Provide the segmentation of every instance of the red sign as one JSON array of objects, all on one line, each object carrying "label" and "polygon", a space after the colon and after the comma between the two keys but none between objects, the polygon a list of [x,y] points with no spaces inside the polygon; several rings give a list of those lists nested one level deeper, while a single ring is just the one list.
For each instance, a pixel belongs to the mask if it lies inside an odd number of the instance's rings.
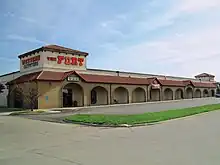
[{"label": "red sign", "polygon": [[40,61],[40,55],[26,59],[22,60],[22,65],[28,64]]},{"label": "red sign", "polygon": [[57,58],[55,57],[47,57],[47,60],[50,61],[56,61]]},{"label": "red sign", "polygon": [[76,57],[62,56],[58,56],[56,57],[47,57],[47,60],[50,61],[57,61],[57,64],[61,64],[63,63],[67,65],[77,65],[82,66],[84,62],[84,58]]}]

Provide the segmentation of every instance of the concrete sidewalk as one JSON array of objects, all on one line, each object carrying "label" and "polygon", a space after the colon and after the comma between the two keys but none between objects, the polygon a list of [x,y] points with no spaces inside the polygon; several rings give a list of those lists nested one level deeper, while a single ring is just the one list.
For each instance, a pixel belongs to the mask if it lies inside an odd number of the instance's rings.
[{"label": "concrete sidewalk", "polygon": [[11,114],[11,112],[0,112],[0,116],[6,116]]}]

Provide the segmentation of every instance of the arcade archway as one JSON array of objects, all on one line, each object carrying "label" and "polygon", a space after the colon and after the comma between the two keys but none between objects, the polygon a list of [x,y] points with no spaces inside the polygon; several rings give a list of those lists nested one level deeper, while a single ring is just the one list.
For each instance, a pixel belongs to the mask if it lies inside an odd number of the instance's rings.
[{"label": "arcade archway", "polygon": [[164,91],[164,100],[173,100],[173,92],[170,88],[166,88]]},{"label": "arcade archway", "polygon": [[129,102],[128,97],[129,99],[129,94],[127,89],[123,87],[119,87],[115,89],[113,95],[114,93],[114,98],[113,103],[118,104],[124,104]]},{"label": "arcade archway", "polygon": [[201,98],[201,90],[200,89],[196,89],[195,94],[195,98]]},{"label": "arcade archway", "polygon": [[186,98],[188,99],[192,99],[193,97],[193,89],[189,87],[189,88],[186,89]]},{"label": "arcade archway", "polygon": [[144,102],[146,101],[146,93],[144,89],[139,87],[135,89],[132,93],[132,101],[133,103]]},{"label": "arcade archway", "polygon": [[91,104],[94,105],[107,105],[108,103],[108,92],[104,87],[98,86],[94,88],[91,90]]},{"label": "arcade archway", "polygon": [[183,90],[181,89],[177,89],[175,93],[175,99],[178,100],[183,99],[184,98],[183,94]]},{"label": "arcade archway", "polygon": [[74,83],[70,83],[66,85],[65,85],[62,90],[63,100],[63,107],[76,107],[85,105],[83,103],[84,98],[83,89],[79,84]]}]

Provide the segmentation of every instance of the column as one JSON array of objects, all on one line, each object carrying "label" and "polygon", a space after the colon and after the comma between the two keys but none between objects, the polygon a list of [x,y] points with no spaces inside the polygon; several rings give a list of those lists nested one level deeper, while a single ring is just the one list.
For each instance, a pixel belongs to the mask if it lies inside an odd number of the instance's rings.
[{"label": "column", "polygon": [[151,101],[150,96],[150,86],[147,86],[147,101]]},{"label": "column", "polygon": [[128,96],[129,94],[128,98],[129,98],[128,102],[131,103],[132,103],[132,93],[131,89],[128,89]]},{"label": "column", "polygon": [[111,89],[112,85],[110,84],[109,83],[108,96],[108,105],[112,104],[112,93]]},{"label": "column", "polygon": [[164,92],[163,91],[163,87],[161,87],[160,90],[160,101],[163,101],[164,96],[163,98]]}]

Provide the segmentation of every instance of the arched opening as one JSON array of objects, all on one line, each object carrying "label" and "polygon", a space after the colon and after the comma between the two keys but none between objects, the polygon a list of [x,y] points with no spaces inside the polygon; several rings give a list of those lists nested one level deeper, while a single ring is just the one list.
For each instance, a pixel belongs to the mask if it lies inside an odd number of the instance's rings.
[{"label": "arched opening", "polygon": [[132,101],[133,103],[144,102],[146,101],[146,93],[144,89],[139,87],[135,89],[132,93]]},{"label": "arched opening", "polygon": [[71,83],[69,84],[68,84],[62,89],[63,101],[63,107],[74,107],[83,106],[83,100],[84,98],[83,89],[79,84]]},{"label": "arched opening", "polygon": [[97,102],[97,91],[96,90],[92,90],[91,93],[91,104],[96,104]]},{"label": "arched opening", "polygon": [[207,89],[204,89],[203,93],[203,97],[209,97],[209,94]]},{"label": "arched opening", "polygon": [[164,91],[164,100],[173,100],[173,92],[170,88],[166,88]]},{"label": "arched opening", "polygon": [[151,89],[150,92],[150,100],[153,101],[160,101],[160,89]]},{"label": "arched opening", "polygon": [[91,104],[94,105],[107,105],[108,103],[108,92],[104,87],[98,86],[94,88],[91,90]]},{"label": "arched opening", "polygon": [[217,94],[220,94],[220,90],[219,87],[216,91]]},{"label": "arched opening", "polygon": [[215,90],[211,90],[211,96],[214,97],[215,97]]},{"label": "arched opening", "polygon": [[114,100],[113,100],[115,104],[119,103],[117,104],[123,104],[128,103],[128,96],[129,98],[128,90],[126,88],[122,87],[119,87],[115,89],[114,94]]},{"label": "arched opening", "polygon": [[200,89],[196,89],[195,94],[195,98],[201,98],[201,90]]},{"label": "arched opening", "polygon": [[183,94],[183,90],[181,89],[177,89],[175,93],[175,100],[179,100],[184,98]]},{"label": "arched opening", "polygon": [[192,99],[193,97],[193,89],[189,87],[188,89],[187,87],[186,94],[186,98],[188,99]]}]

